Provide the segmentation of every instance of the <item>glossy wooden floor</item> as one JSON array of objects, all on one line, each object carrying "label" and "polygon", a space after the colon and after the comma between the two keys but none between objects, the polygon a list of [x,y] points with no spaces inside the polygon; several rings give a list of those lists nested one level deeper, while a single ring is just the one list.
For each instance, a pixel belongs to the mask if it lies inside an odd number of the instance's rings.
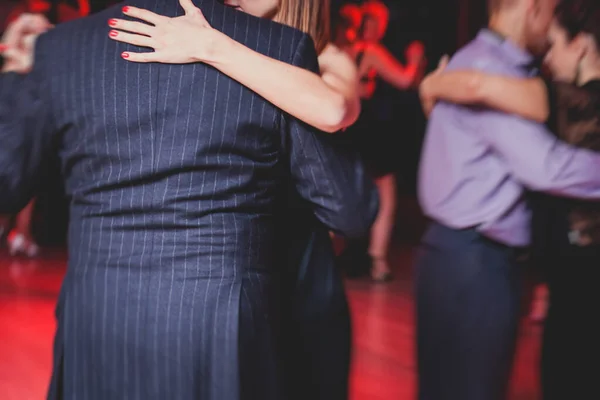
[{"label": "glossy wooden floor", "polygon": [[[42,259],[35,261],[11,259],[0,249],[0,400],[43,400],[50,373],[52,340],[54,331],[54,307],[65,267],[65,258],[61,251],[47,252]],[[398,248],[394,252],[395,281],[385,285],[376,285],[366,281],[350,281],[347,286],[354,320],[355,346],[351,388],[352,395],[351,400],[409,400],[414,398],[415,388],[415,371],[413,357],[413,324],[410,271],[411,259],[411,250]],[[539,328],[524,323],[521,335],[510,400],[538,400],[536,363],[539,349]]]}]

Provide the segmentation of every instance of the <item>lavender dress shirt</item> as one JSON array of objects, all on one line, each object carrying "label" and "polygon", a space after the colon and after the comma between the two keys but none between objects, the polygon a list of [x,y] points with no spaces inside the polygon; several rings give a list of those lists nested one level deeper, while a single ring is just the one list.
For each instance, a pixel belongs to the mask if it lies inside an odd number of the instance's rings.
[{"label": "lavender dress shirt", "polygon": [[[419,176],[419,194],[421,206],[428,217],[451,228],[460,229],[475,227],[485,236],[511,246],[527,246],[530,241],[530,211],[524,195],[526,189],[568,197],[600,199],[600,154],[587,150],[575,148],[557,140],[543,125],[512,115],[480,107],[468,107],[441,102],[431,112],[422,154]],[[448,69],[476,69],[491,73],[517,77],[527,77],[536,74],[529,66],[534,58],[508,39],[503,39],[488,30],[482,30],[474,40],[455,55],[449,64]]]}]

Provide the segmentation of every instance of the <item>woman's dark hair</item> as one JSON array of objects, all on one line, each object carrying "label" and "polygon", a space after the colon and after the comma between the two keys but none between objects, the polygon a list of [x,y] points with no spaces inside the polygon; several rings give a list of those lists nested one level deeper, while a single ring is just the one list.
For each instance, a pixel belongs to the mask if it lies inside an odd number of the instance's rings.
[{"label": "woman's dark hair", "polygon": [[564,28],[571,39],[575,38],[579,33],[591,34],[600,48],[600,0],[562,0],[556,10],[556,19],[560,26]]}]

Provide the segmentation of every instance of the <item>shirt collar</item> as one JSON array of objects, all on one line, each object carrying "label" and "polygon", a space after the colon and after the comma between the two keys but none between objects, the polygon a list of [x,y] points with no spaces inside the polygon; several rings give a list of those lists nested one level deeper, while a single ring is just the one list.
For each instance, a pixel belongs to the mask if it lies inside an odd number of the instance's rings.
[{"label": "shirt collar", "polygon": [[535,59],[530,53],[516,44],[510,39],[495,31],[486,28],[480,31],[477,37],[478,40],[486,42],[495,46],[505,55],[510,62],[514,63],[514,65],[526,68],[531,69],[535,66]]}]

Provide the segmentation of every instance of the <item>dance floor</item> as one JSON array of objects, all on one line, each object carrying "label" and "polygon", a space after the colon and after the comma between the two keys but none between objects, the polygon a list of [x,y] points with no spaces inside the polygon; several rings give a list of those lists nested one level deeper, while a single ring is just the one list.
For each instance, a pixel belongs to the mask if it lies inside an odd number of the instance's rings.
[{"label": "dance floor", "polygon": [[[64,251],[47,251],[40,260],[25,260],[11,259],[0,249],[0,400],[43,400],[49,378],[51,362],[51,349],[54,330],[54,308],[65,267]],[[415,388],[415,365],[413,357],[413,305],[411,293],[411,250],[397,245],[393,255],[396,278],[391,284],[374,284],[367,281],[349,281],[347,285],[354,321],[355,346],[351,388],[351,400],[410,400],[414,398]],[[537,371],[536,367],[539,349],[540,328],[524,322],[521,332],[515,369],[511,387],[510,400],[537,400],[539,396]]]}]

